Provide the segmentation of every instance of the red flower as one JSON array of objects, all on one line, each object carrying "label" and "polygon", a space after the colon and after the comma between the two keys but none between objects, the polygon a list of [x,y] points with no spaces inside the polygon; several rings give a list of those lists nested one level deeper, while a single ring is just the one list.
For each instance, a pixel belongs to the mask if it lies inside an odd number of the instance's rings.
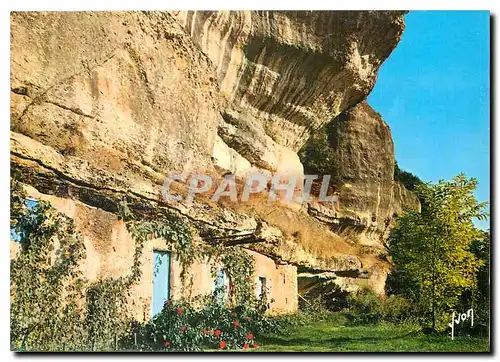
[{"label": "red flower", "polygon": [[177,310],[177,314],[180,315],[182,315],[183,311],[183,309],[179,307]]},{"label": "red flower", "polygon": [[252,333],[248,333],[246,336],[246,338],[251,340],[251,339],[255,338],[254,337]]},{"label": "red flower", "polygon": [[252,319],[251,318],[247,316],[244,318],[244,319],[248,321]]},{"label": "red flower", "polygon": [[254,343],[252,347],[254,348],[258,348],[258,344]]},{"label": "red flower", "polygon": [[213,330],[209,330],[208,332],[207,330],[208,334],[213,334],[214,333]]},{"label": "red flower", "polygon": [[215,337],[217,338],[221,335],[221,331],[220,330],[216,330],[215,333]]},{"label": "red flower", "polygon": [[219,349],[223,349],[226,348],[227,344],[227,342],[223,340],[224,341],[219,342]]},{"label": "red flower", "polygon": [[169,342],[171,341],[164,341],[164,346],[167,348],[169,348],[171,343]]},{"label": "red flower", "polygon": [[233,321],[233,326],[236,327],[240,326],[239,325],[239,322],[236,320]]},{"label": "red flower", "polygon": [[182,328],[181,326],[181,330],[180,328],[181,332],[185,333],[183,332],[186,332],[187,328],[188,327],[183,326]]},{"label": "red flower", "polygon": [[235,312],[233,312],[232,315],[233,317],[237,317],[237,313]]},{"label": "red flower", "polygon": [[249,346],[246,342],[243,347],[243,350],[247,350],[249,347]]}]

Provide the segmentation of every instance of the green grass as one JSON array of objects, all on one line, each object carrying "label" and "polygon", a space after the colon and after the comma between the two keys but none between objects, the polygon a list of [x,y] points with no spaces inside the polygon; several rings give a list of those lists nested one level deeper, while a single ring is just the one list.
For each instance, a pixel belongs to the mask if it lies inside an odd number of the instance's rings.
[{"label": "green grass", "polygon": [[431,336],[425,335],[414,325],[401,325],[385,324],[354,326],[345,325],[334,321],[330,322],[311,322],[303,326],[297,326],[290,329],[288,335],[269,335],[259,338],[260,352],[384,352],[489,352],[489,344],[487,339],[476,338],[458,337],[453,341],[448,336]]}]

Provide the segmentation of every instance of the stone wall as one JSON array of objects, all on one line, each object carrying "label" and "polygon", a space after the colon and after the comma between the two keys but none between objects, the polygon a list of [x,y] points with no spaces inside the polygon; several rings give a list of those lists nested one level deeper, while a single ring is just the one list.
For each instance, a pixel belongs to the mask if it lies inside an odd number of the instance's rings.
[{"label": "stone wall", "polygon": [[[91,282],[108,278],[114,278],[125,277],[131,273],[135,243],[124,223],[113,214],[72,199],[58,197],[41,193],[31,186],[25,186],[29,197],[36,200],[44,200],[50,202],[56,210],[70,217],[74,220],[76,230],[83,236],[86,253],[86,257],[80,265],[83,276]],[[269,306],[271,312],[291,312],[297,310],[297,275],[295,266],[276,264],[273,259],[253,251],[246,251],[255,258],[255,281],[260,277],[266,277],[269,288],[268,300],[275,299]],[[171,251],[165,241],[158,239],[150,239],[145,243],[141,260],[141,266],[142,276],[138,284],[132,286],[129,299],[130,311],[138,321],[147,321],[151,316],[151,310],[153,287],[153,250]],[[170,271],[170,298],[177,299],[182,297],[189,298],[212,293],[214,278],[211,274],[211,265],[206,261],[196,261],[190,266],[186,280],[186,286],[182,285],[181,275],[182,267],[172,252]],[[15,253],[19,250],[17,242],[11,241],[11,258],[15,258]]]}]

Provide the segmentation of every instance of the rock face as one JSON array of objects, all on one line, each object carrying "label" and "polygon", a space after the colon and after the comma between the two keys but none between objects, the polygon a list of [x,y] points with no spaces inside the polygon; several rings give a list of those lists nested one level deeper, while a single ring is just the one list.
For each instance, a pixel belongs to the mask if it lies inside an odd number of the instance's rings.
[{"label": "rock face", "polygon": [[[391,268],[380,260],[386,253],[384,244],[394,223],[395,217],[406,209],[420,210],[420,205],[417,197],[394,180],[394,147],[389,126],[384,122],[379,114],[364,101],[343,112],[333,120],[329,128],[328,145],[323,152],[334,159],[336,175],[334,175],[340,201],[335,209],[329,204],[310,203],[308,210],[310,215],[329,225],[333,231],[344,239],[350,240],[360,246],[359,253],[366,255],[363,267],[368,273],[368,287],[382,295],[385,291],[385,281]],[[337,278],[336,284],[346,291],[356,290],[358,283],[352,278]]]},{"label": "rock face", "polygon": [[[74,199],[109,212],[116,212],[116,203],[125,196],[157,208],[173,208],[193,221],[233,233],[264,225],[268,243],[255,248],[260,253],[301,268],[359,275],[362,270],[373,270],[378,279],[389,266],[369,252],[362,253],[362,246],[381,246],[393,214],[405,207],[418,207],[418,201],[401,186],[393,182],[394,154],[389,127],[363,101],[374,86],[378,69],[397,44],[404,29],[403,12],[312,12],[209,11],[205,12],[144,12],[12,13],[11,21],[11,166],[21,173],[25,182],[41,192]],[[342,164],[338,177],[353,186],[341,192],[341,207],[338,211],[315,203],[294,209],[273,206],[273,214],[257,207],[234,207],[198,202],[191,208],[184,205],[164,205],[161,201],[161,184],[170,171],[232,172],[238,176],[257,170],[302,175],[303,167],[297,153],[315,131],[335,119],[335,142],[331,145]]]},{"label": "rock face", "polygon": [[11,79],[12,131],[23,134],[50,147],[64,157],[85,160],[109,173],[130,176],[134,171],[129,169],[127,164],[134,163],[152,168],[161,172],[171,169],[182,170],[203,169],[209,164],[220,116],[218,87],[211,63],[171,17],[164,13],[53,13],[13,13],[11,22],[12,42],[11,46],[12,58]]},{"label": "rock face", "polygon": [[394,181],[394,147],[389,126],[381,119],[383,118],[364,101],[342,113],[333,121],[329,137],[330,141],[329,147],[335,158],[336,170],[336,180],[339,186],[339,207],[335,209],[317,204],[311,204],[308,212],[326,222],[330,222],[335,232],[344,237],[354,237],[361,245],[373,247],[381,246],[386,238],[394,216],[401,213],[405,207],[418,210],[419,202],[416,196],[407,190],[400,184]]},{"label": "rock face", "polygon": [[298,160],[294,160],[289,151],[298,151],[314,131],[336,116],[345,109],[366,97],[374,85],[378,68],[399,41],[404,27],[402,12],[346,12],[314,11],[238,12],[195,11],[174,13],[186,31],[213,62],[221,89],[230,104],[224,111],[226,125],[221,126],[219,133],[227,144],[259,167],[276,170],[282,165],[296,163],[297,171],[301,169]]}]

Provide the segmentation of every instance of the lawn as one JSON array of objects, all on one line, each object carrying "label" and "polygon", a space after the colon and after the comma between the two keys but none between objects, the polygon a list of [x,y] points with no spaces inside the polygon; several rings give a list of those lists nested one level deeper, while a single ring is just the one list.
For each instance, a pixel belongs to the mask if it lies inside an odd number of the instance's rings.
[{"label": "lawn", "polygon": [[303,326],[292,327],[287,335],[272,335],[262,336],[258,342],[261,347],[257,351],[264,352],[389,352],[489,352],[489,346],[488,339],[461,337],[457,337],[452,341],[448,336],[432,336],[424,335],[415,325],[401,325],[385,324],[354,326],[322,321],[324,322],[313,322]]}]

